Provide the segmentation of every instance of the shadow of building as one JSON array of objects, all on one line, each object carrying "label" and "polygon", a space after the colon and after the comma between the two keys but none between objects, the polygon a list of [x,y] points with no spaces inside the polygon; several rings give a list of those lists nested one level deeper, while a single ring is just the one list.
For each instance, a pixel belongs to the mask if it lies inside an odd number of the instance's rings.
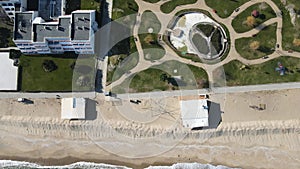
[{"label": "shadow of building", "polygon": [[96,105],[96,101],[90,99],[86,99],[86,106],[85,110],[86,108],[85,115],[85,120],[95,120],[97,117]]}]

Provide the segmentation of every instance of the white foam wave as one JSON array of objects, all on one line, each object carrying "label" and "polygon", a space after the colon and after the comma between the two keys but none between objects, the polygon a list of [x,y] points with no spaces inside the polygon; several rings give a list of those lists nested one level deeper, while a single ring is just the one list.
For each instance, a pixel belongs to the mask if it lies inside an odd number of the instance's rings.
[{"label": "white foam wave", "polygon": [[170,166],[151,166],[145,169],[235,169],[237,168],[232,168],[220,165],[216,166],[214,166],[210,164],[191,163],[177,163]]},{"label": "white foam wave", "polygon": [[[52,168],[59,169],[70,169],[74,168],[91,169],[132,169],[127,167],[100,163],[82,162],[77,162],[69,165],[59,166],[43,166],[33,163],[20,161],[4,160],[0,160],[0,168],[9,168],[13,167],[22,168],[43,169],[48,169]],[[152,166],[145,168],[148,169],[237,169],[228,167],[222,165],[214,166],[210,164],[190,163],[177,163],[170,166]]]},{"label": "white foam wave", "polygon": [[0,168],[9,167],[23,167],[40,169],[53,168],[59,169],[68,168],[84,168],[89,169],[87,168],[100,169],[132,169],[124,166],[120,166],[107,164],[100,163],[82,162],[77,162],[69,165],[59,166],[42,166],[34,163],[17,161],[7,160],[0,160]]}]

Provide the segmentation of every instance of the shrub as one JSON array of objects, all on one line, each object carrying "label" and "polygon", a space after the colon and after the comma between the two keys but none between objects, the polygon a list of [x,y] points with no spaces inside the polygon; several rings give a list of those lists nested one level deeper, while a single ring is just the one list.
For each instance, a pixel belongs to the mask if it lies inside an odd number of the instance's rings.
[{"label": "shrub", "polygon": [[49,60],[44,60],[43,64],[42,65],[45,72],[51,72],[57,69],[57,65],[53,62],[55,61]]}]

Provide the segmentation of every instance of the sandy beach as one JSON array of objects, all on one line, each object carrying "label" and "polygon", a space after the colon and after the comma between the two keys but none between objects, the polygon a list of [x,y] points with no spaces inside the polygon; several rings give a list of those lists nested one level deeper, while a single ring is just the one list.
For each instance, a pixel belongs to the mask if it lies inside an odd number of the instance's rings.
[{"label": "sandy beach", "polygon": [[[79,161],[89,161],[120,165],[136,168],[141,168],[153,165],[169,165],[181,162],[195,162],[246,168],[300,168],[300,118],[299,89],[288,90],[241,93],[229,93],[225,95],[212,94],[209,99],[218,104],[222,113],[222,123],[216,128],[194,131],[190,131],[181,127],[180,120],[180,109],[177,97],[163,98],[164,101],[145,99],[141,105],[129,105],[126,100],[112,103],[100,97],[95,103],[91,101],[88,111],[88,120],[82,121],[60,120],[60,99],[33,99],[34,104],[30,105],[21,104],[12,99],[0,99],[0,159],[23,160],[48,165],[56,165],[67,164]],[[266,104],[266,110],[259,111],[248,106],[262,104]],[[133,114],[124,114],[123,112],[133,111]],[[148,118],[139,118],[139,113],[144,113],[142,117]],[[97,105],[95,110],[93,104]],[[127,110],[128,105],[132,107]],[[154,107],[161,107],[155,110]]]}]

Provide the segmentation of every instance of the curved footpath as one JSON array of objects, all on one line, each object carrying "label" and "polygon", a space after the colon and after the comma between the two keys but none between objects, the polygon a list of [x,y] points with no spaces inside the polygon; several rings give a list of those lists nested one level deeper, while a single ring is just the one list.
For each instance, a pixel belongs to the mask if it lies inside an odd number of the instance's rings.
[{"label": "curved footpath", "polygon": [[[199,0],[194,4],[178,6],[169,14],[165,14],[160,11],[160,6],[164,1],[152,4],[141,0],[137,0],[136,2],[139,6],[139,10],[138,13],[142,14],[145,10],[150,10],[156,14],[158,19],[161,23],[161,27],[160,34],[165,34],[165,30],[167,30],[168,23],[172,20],[173,16],[178,12],[185,9],[192,9],[197,8],[205,10],[209,12],[216,21],[225,25],[226,25],[230,33],[231,43],[230,50],[228,56],[223,60],[215,64],[209,64],[193,62],[187,59],[179,57],[169,46],[162,41],[160,42],[166,52],[165,56],[161,59],[153,63],[144,59],[143,50],[141,46],[140,41],[136,41],[136,45],[138,49],[140,60],[137,66],[131,70],[130,69],[130,74],[123,75],[117,80],[112,83],[105,88],[108,90],[115,86],[119,85],[129,76],[149,68],[154,65],[160,64],[166,61],[172,60],[176,60],[184,63],[193,65],[199,67],[204,68],[207,72],[210,84],[210,88],[213,88],[214,80],[218,78],[213,76],[213,71],[217,68],[222,66],[228,63],[233,60],[238,60],[247,65],[260,64],[275,58],[286,55],[300,58],[300,53],[298,52],[289,53],[282,50],[282,18],[280,9],[276,5],[273,1],[269,0],[256,0],[250,1],[246,3],[239,7],[241,9],[237,12],[233,12],[229,17],[225,18],[220,18],[216,13],[212,12],[212,9],[206,5],[204,0]],[[279,44],[279,48],[266,59],[259,59],[249,60],[244,58],[236,51],[235,44],[235,40],[244,37],[251,37],[252,35],[257,33],[265,27],[274,23],[277,23],[276,40],[276,44]],[[239,14],[243,11],[250,6],[260,2],[265,2],[273,9],[276,14],[276,18],[273,18],[268,20],[254,29],[244,33],[236,33],[231,24],[233,19]],[[138,34],[138,29],[140,22],[134,26],[134,35],[137,36]],[[139,16],[137,16],[137,20],[140,20]]]}]

